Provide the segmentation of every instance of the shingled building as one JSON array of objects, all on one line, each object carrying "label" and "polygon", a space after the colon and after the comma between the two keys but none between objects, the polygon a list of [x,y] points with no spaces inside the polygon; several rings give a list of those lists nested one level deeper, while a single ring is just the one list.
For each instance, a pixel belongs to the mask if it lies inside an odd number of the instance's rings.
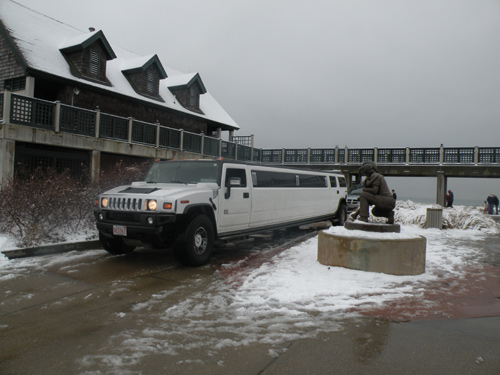
[{"label": "shingled building", "polygon": [[[210,94],[198,73],[183,74],[166,67],[156,54],[141,56],[110,44],[102,30],[80,30],[9,0],[3,0],[0,4],[0,100],[2,120],[0,127],[0,183],[13,174],[16,165],[62,165],[73,169],[80,165],[86,165],[95,177],[101,166],[117,159],[149,158],[153,157],[170,158],[169,148],[175,143],[181,151],[184,146],[205,144],[205,153],[210,154],[209,147],[218,147],[225,131],[230,142],[234,133],[239,127]],[[203,139],[196,137],[190,135],[203,135]]]}]

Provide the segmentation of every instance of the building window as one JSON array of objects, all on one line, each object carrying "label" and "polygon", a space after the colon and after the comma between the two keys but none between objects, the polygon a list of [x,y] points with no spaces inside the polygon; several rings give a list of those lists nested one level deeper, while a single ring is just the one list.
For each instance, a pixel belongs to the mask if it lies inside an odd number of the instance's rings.
[{"label": "building window", "polygon": [[99,52],[93,49],[90,49],[89,71],[91,74],[98,75],[100,72],[100,57]]},{"label": "building window", "polygon": [[9,79],[4,80],[4,89],[11,91],[18,91],[23,90],[25,89],[26,79],[24,76],[20,76],[22,77],[17,77]]},{"label": "building window", "polygon": [[147,73],[147,91],[150,93],[154,93],[155,81],[155,76],[153,70],[148,70]]},{"label": "building window", "polygon": [[193,107],[196,107],[197,101],[197,93],[194,87],[191,87],[189,93],[189,105]]}]

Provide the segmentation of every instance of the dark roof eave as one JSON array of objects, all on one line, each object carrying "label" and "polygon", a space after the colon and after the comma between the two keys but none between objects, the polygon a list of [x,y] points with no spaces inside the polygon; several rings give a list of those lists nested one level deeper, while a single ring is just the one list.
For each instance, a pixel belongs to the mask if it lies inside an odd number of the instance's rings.
[{"label": "dark roof eave", "polygon": [[208,92],[207,91],[203,83],[199,74],[200,73],[196,73],[190,81],[184,84],[173,86],[168,86],[168,89],[173,93],[177,90],[189,87],[194,83],[198,83],[197,84],[200,89],[200,94],[204,94]]},{"label": "dark roof eave", "polygon": [[157,69],[158,69],[160,75],[160,79],[164,79],[168,77],[166,72],[161,63],[157,55],[155,55],[143,65],[139,67],[132,68],[130,69],[124,70],[121,72],[127,75],[128,74],[132,74],[142,72],[144,71],[152,65],[155,64]]},{"label": "dark roof eave", "polygon": [[86,48],[94,43],[99,40],[103,45],[106,56],[109,61],[117,57],[103,33],[102,30],[100,30],[86,40],[79,44],[60,49],[61,52],[65,53],[69,53],[81,50]]},{"label": "dark roof eave", "polygon": [[189,85],[196,81],[200,89],[200,93],[203,94],[205,94],[207,91],[204,85],[202,79],[201,81],[201,77],[198,72],[191,80],[189,83]]},{"label": "dark roof eave", "polygon": [[210,120],[207,121],[207,122],[210,126],[214,126],[218,128],[220,127],[222,130],[231,131],[238,131],[239,129],[238,127],[234,127],[229,125],[214,121]]}]

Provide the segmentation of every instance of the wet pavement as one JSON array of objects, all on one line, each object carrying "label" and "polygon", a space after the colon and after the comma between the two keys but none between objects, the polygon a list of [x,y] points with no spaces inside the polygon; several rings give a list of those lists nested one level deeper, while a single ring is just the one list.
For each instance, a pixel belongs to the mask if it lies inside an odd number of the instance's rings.
[{"label": "wet pavement", "polygon": [[1,375],[28,374],[264,374],[500,374],[500,248],[498,238],[484,244],[485,254],[482,267],[472,269],[460,281],[443,278],[423,296],[432,304],[421,305],[422,296],[400,300],[380,308],[365,309],[358,315],[333,316],[321,322],[323,329],[307,334],[307,327],[292,329],[283,325],[280,340],[266,337],[267,325],[239,317],[239,321],[225,322],[228,298],[244,276],[284,250],[316,234],[314,230],[302,231],[282,231],[273,235],[257,236],[244,241],[219,244],[210,265],[198,268],[181,267],[170,252],[142,249],[126,256],[112,256],[101,250],[94,250],[16,260],[17,268],[0,272],[0,371]]}]

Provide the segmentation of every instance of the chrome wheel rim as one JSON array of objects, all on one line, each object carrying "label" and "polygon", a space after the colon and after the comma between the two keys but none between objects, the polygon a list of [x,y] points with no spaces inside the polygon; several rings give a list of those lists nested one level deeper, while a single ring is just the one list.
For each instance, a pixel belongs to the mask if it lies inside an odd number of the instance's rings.
[{"label": "chrome wheel rim", "polygon": [[194,249],[197,254],[203,254],[205,251],[207,247],[208,239],[208,235],[206,230],[202,227],[201,227],[196,230],[194,237]]}]

